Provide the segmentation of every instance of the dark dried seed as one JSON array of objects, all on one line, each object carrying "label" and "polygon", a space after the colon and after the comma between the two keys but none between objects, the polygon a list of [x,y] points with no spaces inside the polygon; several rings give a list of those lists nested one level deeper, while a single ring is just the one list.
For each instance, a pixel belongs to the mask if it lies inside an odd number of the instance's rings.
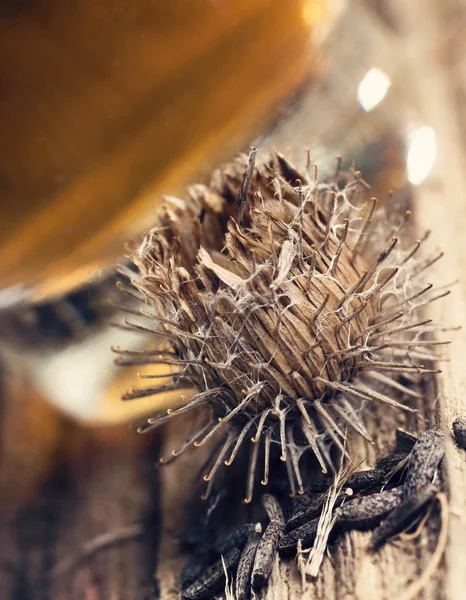
[{"label": "dark dried seed", "polygon": [[326,476],[314,481],[309,484],[308,489],[311,494],[320,493],[325,493],[330,487],[334,481],[334,476]]},{"label": "dark dried seed", "polygon": [[254,561],[251,581],[254,588],[260,587],[266,582],[270,575],[278,548],[284,532],[284,526],[276,520],[272,520],[268,525],[258,545]]},{"label": "dark dried seed", "polygon": [[411,494],[432,481],[439,465],[443,458],[445,453],[445,443],[443,434],[440,431],[430,430],[424,433],[415,444],[409,458],[406,478],[403,490],[406,497],[411,496]]},{"label": "dark dried seed", "polygon": [[434,484],[430,483],[418,489],[409,496],[404,498],[400,504],[390,513],[386,519],[374,532],[372,536],[371,549],[377,550],[390,539],[400,532],[412,523],[418,512],[430,501],[437,491],[437,487]]},{"label": "dark dried seed", "polygon": [[401,428],[396,428],[396,451],[397,453],[401,452],[405,452],[409,453],[418,439],[418,437],[408,432]]},{"label": "dark dried seed", "polygon": [[255,532],[250,536],[242,552],[240,560],[237,568],[235,590],[235,596],[236,600],[245,600],[250,597],[251,579],[252,571],[257,549],[261,539],[261,529],[260,524],[257,524]]},{"label": "dark dried seed", "polygon": [[[384,482],[385,476],[384,471],[377,469],[373,469],[369,470],[361,471],[352,474],[347,480],[344,487],[348,487],[355,491],[360,491],[376,485],[379,485]],[[309,486],[311,491],[314,493],[323,493],[327,491],[334,482],[334,478],[330,476],[324,478],[319,481],[314,482]]]},{"label": "dark dried seed", "polygon": [[338,524],[346,529],[363,529],[372,527],[391,512],[403,499],[403,489],[401,487],[372,494],[368,496],[353,499],[349,501],[336,511]]},{"label": "dark dried seed", "polygon": [[301,540],[304,547],[309,547],[313,545],[317,532],[319,517],[318,517],[311,520],[290,532],[285,534],[281,539],[279,546],[279,551],[285,554],[296,552],[298,541]]},{"label": "dark dried seed", "polygon": [[249,523],[231,529],[217,538],[214,545],[215,550],[220,554],[224,554],[235,548],[242,549],[248,539],[255,530],[255,524]]},{"label": "dark dried seed", "polygon": [[373,486],[382,484],[385,478],[385,474],[383,470],[373,469],[371,470],[361,471],[352,474],[345,483],[345,488],[347,487],[351,488],[355,492],[364,490]]},{"label": "dark dried seed", "polygon": [[[356,472],[349,476],[345,483],[345,487],[349,487],[355,492],[357,492],[385,483],[386,479],[395,468],[400,466],[403,460],[408,457],[408,452],[398,452],[380,459],[377,461],[375,469]],[[329,476],[310,484],[309,489],[314,493],[322,493],[328,490],[334,481],[333,477]]]},{"label": "dark dried seed", "polygon": [[309,506],[312,502],[312,492],[309,488],[304,494],[297,494],[290,500],[292,501],[290,518],[296,515]]},{"label": "dark dried seed", "polygon": [[[292,517],[286,524],[286,531],[292,531],[299,527],[306,525],[307,523],[321,514],[323,506],[327,500],[327,496],[323,494],[312,504]],[[348,499],[349,495],[345,492],[341,492],[338,496],[335,502],[335,506],[341,505],[343,501]]]},{"label": "dark dried seed", "polygon": [[376,469],[383,471],[386,476],[392,472],[398,467],[402,466],[403,461],[407,459],[410,453],[404,452],[397,452],[397,453],[389,455],[380,459],[376,463]]},{"label": "dark dried seed", "polygon": [[282,509],[276,498],[270,494],[264,494],[262,497],[262,502],[267,514],[270,521],[276,521],[284,526],[284,518]]},{"label": "dark dried seed", "polygon": [[196,556],[186,562],[180,574],[180,585],[182,590],[186,589],[200,577],[202,573],[210,563],[210,553],[205,551],[201,551],[196,554]]},{"label": "dark dried seed", "polygon": [[239,561],[241,552],[237,549],[233,549],[228,554],[224,556],[225,567],[221,559],[217,561],[207,569],[203,573],[195,582],[182,592],[182,597],[191,600],[199,600],[202,598],[211,598],[214,592],[219,588],[225,580],[225,569],[230,569]]},{"label": "dark dried seed", "polygon": [[466,450],[466,417],[459,417],[453,421],[452,425],[452,429],[455,440],[459,447]]}]

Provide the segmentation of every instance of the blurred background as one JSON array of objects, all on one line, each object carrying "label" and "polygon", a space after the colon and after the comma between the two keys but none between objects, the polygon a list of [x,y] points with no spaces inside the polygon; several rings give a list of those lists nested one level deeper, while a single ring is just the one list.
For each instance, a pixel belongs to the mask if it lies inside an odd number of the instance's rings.
[{"label": "blurred background", "polygon": [[[466,103],[464,36],[466,3],[461,0],[414,0],[410,2],[371,0],[147,0],[53,2],[49,0],[0,0],[0,365],[1,375],[0,492],[4,534],[0,546],[0,585],[8,598],[32,598],[39,587],[58,599],[62,593],[44,575],[57,556],[111,523],[128,523],[143,513],[150,522],[157,510],[155,474],[151,471],[159,440],[138,438],[128,424],[135,418],[169,406],[174,396],[123,403],[119,398],[136,378],[136,373],[114,367],[111,344],[137,349],[147,343],[142,336],[112,329],[107,321],[118,320],[117,310],[106,301],[115,296],[115,264],[124,261],[124,243],[150,227],[163,194],[182,195],[186,184],[207,180],[212,169],[255,143],[260,149],[279,148],[299,164],[307,147],[323,172],[334,167],[336,153],[360,170],[381,202],[395,188],[398,200],[409,204],[421,188],[429,198],[441,186],[455,194],[464,183]],[[112,573],[121,597],[150,597],[144,569],[155,539],[146,531],[144,547],[122,552],[104,570]],[[101,589],[88,572],[75,589]],[[458,255],[466,256],[464,236],[457,234]],[[448,163],[448,174],[441,170],[440,153]],[[62,534],[64,519],[70,523],[66,534]]]}]

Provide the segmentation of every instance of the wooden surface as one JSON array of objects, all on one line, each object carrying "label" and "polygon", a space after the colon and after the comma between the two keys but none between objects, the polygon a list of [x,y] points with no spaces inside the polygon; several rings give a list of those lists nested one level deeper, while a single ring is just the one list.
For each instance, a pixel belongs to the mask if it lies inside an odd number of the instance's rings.
[{"label": "wooden surface", "polygon": [[[128,600],[160,597],[169,600],[177,598],[176,579],[183,560],[176,551],[175,537],[181,526],[184,502],[192,495],[192,475],[203,459],[200,452],[158,473],[153,467],[160,440],[165,448],[172,448],[180,430],[166,431],[164,441],[154,437],[138,438],[129,427],[89,429],[67,422],[28,389],[17,389],[17,383],[6,380],[1,395],[0,544],[0,597],[17,600],[42,599]],[[446,283],[462,278],[447,302],[432,305],[428,315],[449,325],[464,325],[466,301],[466,175],[466,140],[463,129],[465,83],[461,78],[461,62],[445,41],[445,31],[451,31],[451,13],[464,5],[459,1],[415,0],[395,3],[399,21],[405,25],[396,41],[412,74],[410,93],[418,95],[422,117],[436,130],[439,158],[432,177],[415,192],[415,218],[419,227],[433,228],[433,240],[447,252],[435,273],[435,283]],[[466,328],[453,334],[454,342],[448,350],[450,362],[442,363],[443,374],[434,381],[427,382],[418,415],[405,421],[403,415],[385,410],[367,416],[376,435],[376,450],[360,447],[360,456],[373,465],[376,456],[393,449],[394,429],[398,424],[414,431],[441,426],[447,434],[447,455],[443,471],[443,485],[449,496],[449,535],[445,554],[423,591],[411,598],[461,600],[466,588],[466,562],[463,548],[466,537],[466,458],[448,438],[451,419],[466,411],[466,370],[463,363],[466,352]],[[282,562],[267,593],[268,600],[328,599],[337,600],[401,598],[429,563],[439,538],[440,516],[436,508],[421,536],[417,540],[392,543],[376,555],[366,553],[367,533],[348,533],[341,545],[325,558],[320,576],[303,592],[294,561]],[[144,536],[99,550],[59,577],[48,576],[64,558],[75,555],[89,539],[142,523]],[[153,587],[154,571],[159,583]]]},{"label": "wooden surface", "polygon": [[[160,529],[158,473],[154,468],[158,442],[155,438],[140,438],[130,427],[84,428],[66,420],[25,386],[4,378],[2,383],[0,449],[2,459],[0,469],[0,598],[7,600],[144,600],[154,597],[154,573]],[[80,560],[79,554],[90,540],[99,544],[103,534],[119,539],[130,528],[129,538],[108,545]]]},{"label": "wooden surface", "polygon": [[[404,41],[403,51],[410,69],[418,75],[413,81],[424,119],[434,128],[437,137],[438,159],[429,184],[422,187],[417,195],[418,220],[424,227],[432,229],[433,240],[447,252],[438,273],[439,280],[449,282],[459,279],[448,305],[433,305],[432,317],[464,328],[454,336],[454,342],[449,351],[450,362],[445,364],[438,385],[439,400],[437,409],[443,426],[448,429],[452,420],[466,411],[466,370],[464,364],[466,349],[465,314],[466,310],[466,134],[464,127],[465,112],[466,72],[464,68],[464,28],[466,24],[466,2],[462,0],[446,0],[442,2],[418,0],[409,3],[401,2],[395,3]],[[448,598],[463,598],[466,588],[466,558],[464,547],[466,536],[466,457],[449,444],[446,463],[450,495],[451,519],[444,577],[444,585]]]},{"label": "wooden surface", "polygon": [[[92,600],[103,599],[178,598],[177,576],[185,558],[177,552],[176,537],[183,527],[186,507],[193,496],[193,477],[205,458],[201,450],[161,471],[154,469],[158,448],[158,437],[138,437],[130,427],[85,428],[67,421],[28,389],[7,380],[2,397],[2,463],[0,473],[0,597],[16,600],[82,598]],[[329,598],[390,598],[401,593],[426,565],[437,542],[439,521],[436,514],[418,541],[391,544],[374,557],[366,553],[368,534],[350,533],[324,563],[319,577],[304,594],[294,560],[282,563],[268,591],[268,599]],[[438,426],[438,406],[433,388],[426,391],[428,402],[419,403],[420,414],[405,421],[402,414],[387,411],[371,415],[372,428],[377,438],[376,452],[383,455],[392,449],[395,425],[401,425],[412,430]],[[85,544],[105,534],[118,536],[119,531],[140,524],[144,535],[95,551],[85,560],[77,559]],[[443,567],[429,582],[423,598],[454,598],[444,592],[447,572]],[[179,425],[165,432],[162,451],[172,448],[183,432]],[[375,450],[361,448],[360,458],[374,464]],[[53,574],[64,561],[73,566],[61,574]],[[458,461],[457,450],[449,447],[449,455]]]},{"label": "wooden surface", "polygon": [[[396,597],[404,598],[403,594],[412,582],[416,580],[427,566],[437,543],[440,524],[438,511],[434,512],[422,534],[417,540],[391,543],[376,554],[367,553],[371,533],[353,532],[346,534],[342,542],[324,559],[320,574],[315,581],[311,581],[303,588],[300,575],[294,558],[282,561],[276,570],[264,596],[268,600],[339,600],[343,599],[380,600]],[[162,538],[160,558],[157,571],[163,600],[174,600],[178,598],[177,576],[184,559],[176,551],[175,538],[183,527],[182,513],[179,501],[186,496],[186,488],[179,485],[184,481],[189,487],[190,475],[202,466],[204,458],[195,452],[187,459],[174,464],[172,468],[161,470],[162,505],[171,508],[163,511],[165,522]],[[439,415],[434,382],[426,384],[424,399],[416,403],[419,413],[407,417],[403,413],[391,410],[379,410],[366,414],[366,420],[370,425],[369,429],[376,442],[375,449],[363,444],[357,446],[357,439],[352,440],[352,450],[357,457],[356,462],[374,466],[376,457],[384,456],[394,450],[394,433],[397,425],[413,431],[439,427]],[[442,560],[441,567],[425,586],[423,598],[435,600],[451,597],[445,594],[446,577],[445,564]],[[183,432],[173,429],[163,442],[165,454],[175,446]],[[448,487],[449,483],[445,480],[444,485]]]},{"label": "wooden surface", "polygon": [[[449,0],[439,3],[434,0],[418,0],[411,2],[394,2],[389,15],[398,23],[389,40],[396,60],[403,61],[405,105],[394,103],[384,111],[397,116],[390,124],[398,127],[414,118],[433,127],[436,133],[439,157],[431,177],[422,185],[414,189],[414,218],[420,230],[433,229],[432,244],[444,248],[446,255],[432,275],[433,283],[445,285],[460,279],[447,301],[431,305],[427,316],[448,326],[463,326],[462,330],[450,334],[454,342],[445,352],[448,362],[442,362],[443,374],[426,383],[424,399],[417,406],[419,413],[405,422],[397,420],[404,417],[384,410],[367,416],[376,439],[376,455],[393,450],[394,427],[401,425],[413,431],[421,431],[430,427],[440,427],[446,433],[447,453],[442,472],[443,486],[449,496],[449,521],[447,546],[440,562],[419,593],[412,587],[429,564],[437,544],[441,525],[439,512],[435,510],[421,536],[415,540],[392,543],[374,556],[367,553],[368,534],[355,532],[346,535],[344,542],[324,560],[319,578],[303,590],[294,561],[281,562],[267,593],[268,600],[323,599],[328,600],[414,598],[459,600],[464,598],[466,587],[466,561],[464,547],[466,536],[466,456],[453,445],[450,435],[451,422],[457,416],[466,412],[466,372],[464,365],[466,346],[465,314],[466,310],[466,200],[466,135],[464,127],[466,81],[462,49],[466,16],[466,3],[461,0]],[[316,122],[315,99],[310,93],[312,100],[267,140],[272,144],[278,140],[293,147],[302,146],[307,136],[312,142]],[[373,465],[376,457],[370,449],[360,448],[361,456]],[[360,114],[355,119],[363,131],[367,125]],[[161,493],[174,497],[168,481]],[[337,106],[336,126],[332,130],[339,127],[341,115]],[[174,572],[180,566],[177,557],[171,564]],[[331,127],[333,122],[320,116],[321,121]],[[177,598],[167,588],[166,598]],[[171,570],[164,565],[163,574]],[[342,87],[340,96],[348,91]]]}]

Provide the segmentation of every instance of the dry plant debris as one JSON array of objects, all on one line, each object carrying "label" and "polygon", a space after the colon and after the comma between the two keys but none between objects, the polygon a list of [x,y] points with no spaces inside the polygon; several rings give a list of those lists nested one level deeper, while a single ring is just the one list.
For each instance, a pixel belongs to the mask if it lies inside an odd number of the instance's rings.
[{"label": "dry plant debris", "polygon": [[[290,499],[264,494],[261,499],[264,507],[263,523],[247,524],[224,532],[209,545],[208,537],[191,541],[189,548],[191,555],[183,572],[181,584],[183,597],[193,600],[210,597],[223,587],[226,575],[220,555],[225,557],[225,564],[235,581],[235,598],[245,600],[254,592],[258,592],[266,585],[277,553],[299,555],[298,563],[304,578],[317,576],[321,558],[327,549],[327,541],[333,547],[346,532],[353,529],[373,530],[370,550],[375,551],[395,537],[415,527],[426,513],[426,508],[439,491],[439,484],[434,481],[445,451],[443,436],[436,431],[428,431],[416,440],[410,453],[397,453],[381,460],[382,467],[371,470],[381,473],[375,484],[373,478],[364,479],[364,471],[338,476],[326,491],[318,493],[306,490],[307,506],[296,512]],[[327,528],[322,547],[316,548],[319,529],[323,522]],[[356,482],[357,489],[348,490],[349,480]],[[336,499],[345,496],[336,508]],[[344,494],[339,493],[345,486],[348,491]],[[313,549],[317,558],[312,560]],[[182,540],[181,547],[187,548]],[[284,521],[284,513],[289,516]]]},{"label": "dry plant debris", "polygon": [[[335,467],[331,447],[340,454],[342,465],[352,463],[347,428],[373,444],[364,422],[365,407],[372,402],[414,413],[409,400],[422,398],[414,386],[425,373],[437,373],[435,365],[447,340],[432,339],[431,332],[448,330],[425,317],[426,306],[450,293],[445,287],[435,290],[425,277],[444,253],[423,253],[429,233],[414,239],[408,211],[379,208],[358,171],[342,172],[340,156],[335,171],[323,181],[309,157],[303,173],[277,152],[258,161],[255,148],[248,157],[244,155],[214,173],[209,185],[192,185],[185,200],[169,197],[158,213],[154,227],[128,249],[134,267],[122,266],[119,271],[130,283],[118,285],[130,301],[123,327],[153,336],[153,348],[137,352],[114,347],[118,365],[166,365],[166,373],[139,375],[146,380],[170,377],[170,381],[127,390],[122,399],[128,401],[179,389],[181,402],[164,413],[151,416],[137,431],[152,431],[180,415],[191,415],[192,433],[159,464],[168,465],[190,449],[211,443],[212,451],[201,471],[206,484],[202,497],[209,506],[197,541],[180,545],[193,555],[182,574],[181,586],[186,599],[209,597],[227,581],[228,593],[244,599],[266,585],[278,553],[297,553],[304,580],[317,575],[325,550],[347,529],[375,527],[372,546],[374,550],[414,522],[438,490],[432,481],[443,456],[443,437],[437,432],[428,432],[419,438],[399,430],[395,455],[380,460],[372,471],[353,473]],[[220,524],[208,523],[210,516],[220,511],[229,488],[227,472],[245,474],[243,503],[253,508],[250,522],[226,534]],[[268,486],[259,515],[253,497],[259,485]],[[315,478],[317,466],[324,475],[332,471],[335,477]]]},{"label": "dry plant debris", "polygon": [[[118,365],[166,365],[171,382],[130,389],[122,399],[131,400],[175,390],[197,390],[163,415],[152,416],[138,431],[150,431],[184,413],[192,413],[193,433],[160,462],[168,465],[191,448],[218,441],[204,472],[206,499],[213,491],[216,478],[242,454],[249,454],[249,465],[246,471],[244,503],[251,502],[258,479],[265,486],[275,477],[271,470],[277,453],[285,464],[291,495],[304,493],[303,453],[310,451],[324,473],[332,468],[326,440],[347,454],[345,428],[349,427],[372,443],[361,414],[366,403],[381,403],[406,412],[415,410],[395,398],[419,396],[409,383],[417,375],[430,372],[444,341],[430,340],[429,333],[438,328],[423,313],[425,306],[449,293],[443,289],[436,293],[424,278],[443,253],[421,256],[428,234],[415,241],[409,230],[410,212],[396,211],[389,219],[374,198],[368,199],[366,186],[359,172],[343,172],[338,158],[336,172],[320,182],[317,167],[309,162],[302,173],[278,153],[257,161],[255,150],[214,173],[210,185],[192,185],[185,200],[170,197],[158,213],[155,226],[130,251],[137,273],[123,266],[121,272],[131,281],[131,287],[119,286],[136,303],[128,310],[142,319],[125,319],[125,327],[153,335],[154,348],[139,353],[115,347]],[[160,378],[164,374],[140,375],[145,379]]]}]

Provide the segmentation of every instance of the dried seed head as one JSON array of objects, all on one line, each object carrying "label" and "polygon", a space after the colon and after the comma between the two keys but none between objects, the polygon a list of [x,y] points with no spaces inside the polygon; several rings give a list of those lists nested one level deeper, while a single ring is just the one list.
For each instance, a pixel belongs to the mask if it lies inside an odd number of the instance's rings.
[{"label": "dried seed head", "polygon": [[409,213],[389,222],[383,210],[377,210],[375,199],[364,201],[364,183],[358,174],[337,174],[324,184],[318,181],[317,168],[309,164],[304,174],[299,172],[278,153],[255,164],[255,151],[248,158],[244,156],[215,173],[209,186],[197,185],[190,188],[187,200],[169,198],[158,214],[156,226],[148,232],[132,257],[139,275],[131,274],[136,296],[152,309],[142,315],[154,321],[157,334],[166,340],[163,350],[128,357],[125,364],[164,363],[177,369],[173,384],[130,391],[124,398],[138,398],[176,388],[198,388],[186,404],[162,417],[151,418],[143,430],[153,428],[179,414],[207,406],[207,419],[165,462],[172,460],[192,445],[200,446],[216,435],[222,441],[204,479],[209,482],[206,496],[218,469],[233,462],[241,446],[251,446],[246,501],[251,500],[259,454],[264,457],[262,484],[268,481],[271,444],[280,447],[282,460],[286,462],[292,492],[303,489],[299,461],[303,450],[310,447],[325,471],[326,462],[322,439],[324,434],[343,450],[344,430],[347,424],[368,440],[368,434],[355,409],[363,402],[377,401],[407,410],[413,410],[375,389],[379,384],[414,395],[397,380],[398,374],[425,372],[424,362],[435,359],[437,342],[425,339],[430,320],[419,315],[420,308],[445,294],[434,296],[422,278],[439,256],[435,255],[420,263],[415,256],[423,241],[398,240]]}]

